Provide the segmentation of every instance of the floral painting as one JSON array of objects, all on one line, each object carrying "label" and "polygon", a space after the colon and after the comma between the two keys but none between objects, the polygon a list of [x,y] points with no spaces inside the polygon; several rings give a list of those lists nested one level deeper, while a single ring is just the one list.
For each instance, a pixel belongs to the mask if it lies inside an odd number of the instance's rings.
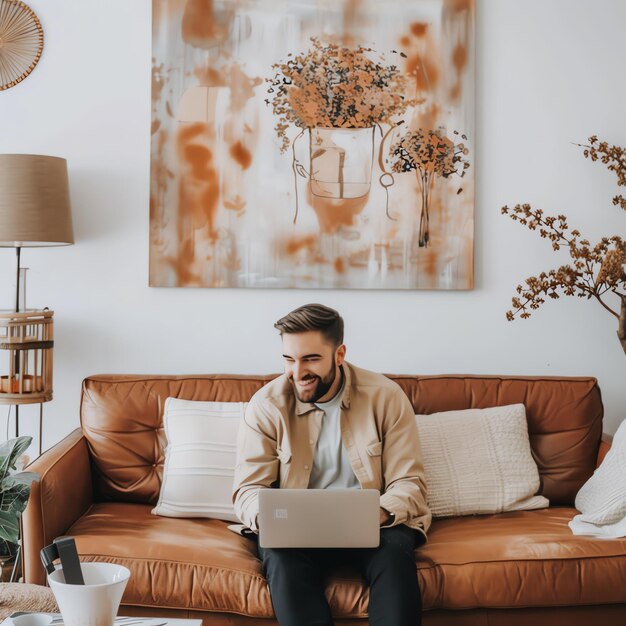
[{"label": "floral painting", "polygon": [[379,289],[469,289],[473,284],[474,140],[474,0],[385,0],[153,0],[152,124],[150,218],[150,285],[164,287],[335,288]]}]

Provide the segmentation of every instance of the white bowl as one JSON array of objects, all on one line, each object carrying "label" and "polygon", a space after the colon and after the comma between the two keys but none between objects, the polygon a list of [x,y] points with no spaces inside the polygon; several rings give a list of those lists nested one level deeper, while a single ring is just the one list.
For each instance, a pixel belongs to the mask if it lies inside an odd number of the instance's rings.
[{"label": "white bowl", "polygon": [[80,563],[85,585],[66,584],[61,566],[48,575],[48,581],[59,607],[65,626],[112,626],[118,610],[127,583],[131,572],[125,567],[116,564],[115,563]]},{"label": "white bowl", "polygon": [[12,617],[11,620],[15,626],[48,626],[52,619],[52,615],[45,613],[25,613],[27,614]]}]

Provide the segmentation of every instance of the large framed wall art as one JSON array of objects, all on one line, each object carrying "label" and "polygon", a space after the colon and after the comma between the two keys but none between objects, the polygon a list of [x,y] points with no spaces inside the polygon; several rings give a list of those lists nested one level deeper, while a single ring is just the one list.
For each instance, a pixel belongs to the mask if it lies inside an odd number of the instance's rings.
[{"label": "large framed wall art", "polygon": [[474,143],[474,1],[466,0],[153,0],[153,50],[150,238],[150,285],[164,287],[337,288],[381,289],[468,289],[473,287]]}]

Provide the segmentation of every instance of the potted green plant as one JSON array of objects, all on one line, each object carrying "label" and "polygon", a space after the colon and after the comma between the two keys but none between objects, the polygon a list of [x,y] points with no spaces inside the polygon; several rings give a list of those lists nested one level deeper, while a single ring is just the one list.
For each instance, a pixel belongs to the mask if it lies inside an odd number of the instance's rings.
[{"label": "potted green plant", "polygon": [[0,446],[0,538],[1,542],[0,551],[6,556],[14,554],[19,540],[19,519],[28,502],[32,482],[39,479],[38,474],[31,472],[17,471],[17,463],[20,457],[31,443],[32,437],[22,436],[7,441]]},{"label": "potted green plant", "polygon": [[[512,298],[512,310],[507,311],[506,316],[510,322],[517,316],[526,319],[545,302],[545,298],[558,299],[561,295],[576,296],[587,299],[594,299],[618,321],[617,335],[626,354],[626,241],[619,236],[604,237],[593,246],[578,230],[570,230],[565,215],[546,216],[541,209],[534,209],[528,204],[519,204],[511,209],[507,206],[502,207],[501,212],[533,231],[537,231],[541,237],[550,240],[555,251],[565,247],[571,258],[570,263],[526,279],[525,284],[516,286],[517,296]],[[626,186],[626,148],[609,144],[592,135],[584,149],[584,156],[594,161],[600,161],[616,174],[619,186]],[[626,198],[617,194],[613,199],[613,204],[626,210]],[[617,296],[621,309],[617,311],[608,299]]]}]

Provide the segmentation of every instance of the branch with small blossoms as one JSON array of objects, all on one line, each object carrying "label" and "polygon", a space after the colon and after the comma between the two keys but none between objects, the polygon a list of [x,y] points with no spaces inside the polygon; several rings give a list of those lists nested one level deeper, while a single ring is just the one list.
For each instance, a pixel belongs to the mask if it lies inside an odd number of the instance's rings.
[{"label": "branch with small blossoms", "polygon": [[[525,285],[518,285],[516,289],[519,297],[512,298],[513,309],[506,312],[507,320],[512,321],[518,313],[521,318],[527,318],[546,301],[546,297],[557,300],[562,294],[589,299],[594,298],[610,313],[618,319],[617,335],[626,355],[626,241],[619,236],[603,237],[593,248],[588,240],[582,239],[579,231],[569,229],[565,215],[545,216],[540,209],[533,209],[527,204],[518,205],[511,209],[507,206],[501,208],[502,213],[532,230],[539,230],[541,237],[549,239],[555,252],[566,246],[572,259],[571,263],[526,279]],[[606,142],[600,141],[595,135],[590,137],[588,145],[574,144],[584,148],[584,156],[594,161],[600,160],[611,171],[616,173],[618,186],[626,186],[626,148],[611,146]],[[620,313],[613,310],[602,298],[608,291],[621,299]],[[613,204],[626,210],[626,199],[620,195],[613,197]]]},{"label": "branch with small blossoms", "polygon": [[[618,186],[626,186],[626,148],[614,145],[610,147],[607,141],[599,141],[597,136],[594,135],[589,138],[589,144],[574,144],[585,149],[583,153],[585,158],[589,158],[593,161],[600,161],[607,166],[607,169],[616,173],[618,181]],[[616,195],[612,200],[613,204],[626,210],[626,198],[621,195]]]},{"label": "branch with small blossoms", "polygon": [[566,247],[572,259],[571,263],[526,279],[525,285],[518,285],[516,291],[521,297],[512,298],[513,310],[507,311],[506,316],[511,322],[517,314],[524,319],[530,317],[532,310],[536,310],[545,302],[545,298],[557,299],[562,295],[576,296],[589,299],[594,298],[609,312],[619,319],[620,315],[607,304],[602,298],[608,291],[626,299],[626,272],[623,267],[626,262],[626,242],[617,236],[602,238],[593,248],[587,239],[582,239],[579,230],[570,230],[565,215],[554,217],[544,215],[542,209],[532,209],[527,203],[510,209],[507,205],[501,209],[502,213],[532,230],[539,230],[540,236],[550,240],[555,251]]}]

